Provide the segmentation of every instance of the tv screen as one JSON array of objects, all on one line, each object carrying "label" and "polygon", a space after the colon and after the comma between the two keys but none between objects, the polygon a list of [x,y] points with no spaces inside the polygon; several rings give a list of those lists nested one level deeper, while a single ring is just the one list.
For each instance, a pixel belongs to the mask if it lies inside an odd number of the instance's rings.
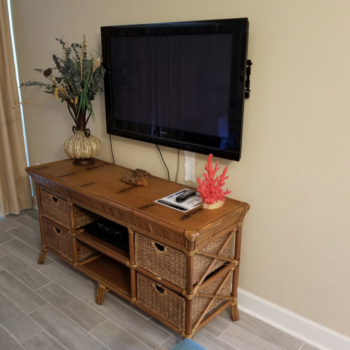
[{"label": "tv screen", "polygon": [[247,46],[248,19],[224,20],[174,23],[130,26],[102,27],[103,60],[106,68],[105,87],[107,126],[107,133],[206,154],[212,153],[218,157],[239,160],[241,154],[245,78]]}]

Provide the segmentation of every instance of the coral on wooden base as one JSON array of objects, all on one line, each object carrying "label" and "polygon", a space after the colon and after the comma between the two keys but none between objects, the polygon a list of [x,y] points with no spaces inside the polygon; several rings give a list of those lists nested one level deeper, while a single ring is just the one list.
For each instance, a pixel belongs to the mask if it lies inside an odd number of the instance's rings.
[{"label": "coral on wooden base", "polygon": [[203,202],[203,208],[208,209],[216,209],[222,206],[225,200],[224,196],[232,192],[228,190],[228,188],[224,192],[222,188],[225,184],[225,180],[229,177],[225,175],[227,171],[227,165],[223,172],[220,176],[215,177],[216,172],[221,168],[218,167],[218,163],[217,161],[215,167],[213,170],[212,161],[213,156],[211,153],[208,157],[208,162],[205,166],[207,173],[203,173],[204,179],[202,182],[198,177],[199,188],[197,189]]},{"label": "coral on wooden base", "polygon": [[220,200],[219,200],[216,202],[211,204],[207,203],[202,203],[202,207],[205,209],[217,209],[221,207],[224,203],[224,201]]}]

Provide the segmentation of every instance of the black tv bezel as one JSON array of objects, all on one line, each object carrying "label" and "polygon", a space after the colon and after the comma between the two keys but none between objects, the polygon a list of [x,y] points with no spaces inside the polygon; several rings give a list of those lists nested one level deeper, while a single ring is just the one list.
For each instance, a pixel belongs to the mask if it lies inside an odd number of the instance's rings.
[{"label": "black tv bezel", "polygon": [[[106,111],[107,133],[114,135],[156,144],[204,154],[212,153],[216,157],[239,161],[241,157],[243,125],[246,69],[247,59],[248,35],[249,23],[247,18],[240,18],[236,19],[228,19],[182,22],[129,25],[101,27],[102,50],[103,64],[106,70],[104,83],[105,89],[105,105]],[[238,96],[231,93],[230,100],[237,99],[240,104],[240,112],[239,149],[222,149],[212,146],[220,143],[221,137],[205,135],[152,125],[125,121],[114,119],[113,112],[112,83],[110,73],[110,53],[109,38],[121,36],[124,37],[159,35],[183,35],[190,34],[231,33],[237,30],[239,27],[241,32],[240,41],[241,39],[240,52],[238,53],[239,61],[239,69],[244,78],[238,82],[233,82],[231,78],[231,83],[239,84]],[[229,122],[231,129],[233,120],[230,118]]]}]

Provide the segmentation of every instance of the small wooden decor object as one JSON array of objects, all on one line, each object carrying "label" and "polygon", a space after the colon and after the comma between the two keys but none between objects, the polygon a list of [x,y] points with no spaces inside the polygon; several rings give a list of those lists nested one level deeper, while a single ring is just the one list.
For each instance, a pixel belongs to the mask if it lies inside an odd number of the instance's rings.
[{"label": "small wooden decor object", "polygon": [[[26,169],[35,181],[41,231],[42,249],[38,263],[43,264],[49,251],[85,275],[97,282],[96,303],[102,306],[106,293],[113,292],[157,320],[186,338],[191,338],[215,317],[230,306],[233,322],[239,319],[237,296],[243,220],[250,206],[246,203],[227,198],[223,207],[209,214],[205,210],[197,209],[184,213],[155,203],[156,199],[184,189],[182,185],[161,179],[139,169],[133,171],[96,159],[92,166],[76,166],[70,159],[31,167]],[[102,217],[128,228],[129,250],[124,250],[84,231],[83,225]],[[213,179],[217,166],[212,170],[210,156],[207,180]],[[126,182],[143,188],[128,187],[121,181],[114,181],[122,178]],[[218,180],[222,188],[225,173]]]},{"label": "small wooden decor object", "polygon": [[213,170],[212,161],[213,156],[211,153],[208,157],[208,162],[205,166],[207,173],[203,173],[204,178],[205,179],[201,181],[199,177],[197,178],[199,186],[197,190],[200,194],[203,204],[202,204],[204,209],[215,209],[219,208],[223,205],[225,200],[224,196],[232,192],[228,190],[224,191],[222,188],[225,184],[225,180],[229,177],[225,175],[227,171],[227,165],[223,172],[220,176],[215,177],[216,172],[221,168],[218,167],[218,163],[217,161]]},{"label": "small wooden decor object", "polygon": [[151,174],[144,170],[140,169],[137,169],[133,171],[130,171],[121,178],[121,182],[122,181],[129,184],[137,186],[146,186],[149,184],[148,180],[151,175]]}]

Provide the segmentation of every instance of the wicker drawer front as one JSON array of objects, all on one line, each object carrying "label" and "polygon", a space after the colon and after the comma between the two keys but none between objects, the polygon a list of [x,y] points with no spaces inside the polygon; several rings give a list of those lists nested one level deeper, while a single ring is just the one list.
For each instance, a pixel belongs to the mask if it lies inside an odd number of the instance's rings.
[{"label": "wicker drawer front", "polygon": [[[136,233],[135,236],[135,258],[136,264],[164,279],[173,283],[185,289],[186,285],[187,268],[186,264],[187,256],[182,252],[167,246],[161,244],[151,239],[140,234]],[[199,254],[195,254],[194,259],[193,284],[197,283],[203,275],[213,260],[213,258],[207,257]],[[225,235],[210,244],[201,250],[214,254],[217,254],[224,243],[227,239],[228,235]],[[225,248],[221,255],[227,257],[231,257],[232,245],[232,238]],[[217,260],[215,263],[211,271],[214,271],[226,263],[223,261]]]},{"label": "wicker drawer front", "polygon": [[[45,221],[44,222],[44,231],[46,240],[46,244],[53,249],[69,260],[73,262],[74,258],[72,238],[69,232],[56,228],[55,226]],[[86,245],[81,242],[77,241],[78,259],[80,261],[82,261],[96,252],[96,250]]]},{"label": "wicker drawer front", "polygon": [[[60,224],[65,227],[70,228],[70,224],[69,205],[67,201],[40,189],[41,194],[42,212],[44,216]],[[95,214],[86,211],[74,205],[75,223],[75,228],[81,227],[95,220],[96,216]]]},{"label": "wicker drawer front", "polygon": [[137,275],[137,301],[157,315],[166,320],[183,331],[185,324],[185,299],[181,296],[147,278],[139,273]]},{"label": "wicker drawer front", "polygon": [[[137,276],[137,301],[144,306],[157,315],[166,320],[181,330],[185,330],[185,298],[138,273]],[[191,323],[193,327],[201,316],[212,299],[212,298],[197,296],[192,299],[192,316]],[[201,291],[204,294],[214,295],[225,278],[223,275]],[[231,296],[232,278],[232,271],[229,271],[230,275],[221,289],[218,295],[230,297]],[[226,301],[222,299],[214,299],[214,301],[208,310],[205,316],[211,313],[216,308]]]}]

